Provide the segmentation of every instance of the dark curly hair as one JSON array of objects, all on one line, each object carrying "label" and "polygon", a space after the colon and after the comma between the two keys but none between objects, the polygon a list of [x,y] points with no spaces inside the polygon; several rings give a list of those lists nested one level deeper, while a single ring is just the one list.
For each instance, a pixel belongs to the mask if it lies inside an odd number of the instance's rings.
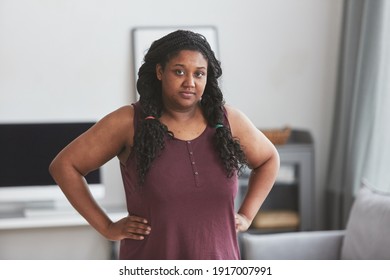
[{"label": "dark curly hair", "polygon": [[[165,125],[158,120],[161,115],[163,109],[161,81],[157,79],[156,72],[156,65],[159,64],[164,68],[168,61],[182,50],[193,50],[201,52],[208,62],[207,81],[201,101],[201,108],[209,126],[216,127],[216,132],[214,138],[214,143],[226,172],[227,176],[230,177],[236,172],[241,173],[242,168],[246,165],[246,159],[238,140],[233,138],[229,127],[218,125],[224,123],[224,102],[223,95],[218,84],[218,79],[222,74],[222,70],[220,64],[206,39],[203,35],[191,31],[181,30],[177,30],[153,42],[144,58],[144,62],[140,68],[138,73],[137,88],[140,97],[139,101],[142,109],[140,122],[135,134],[133,150],[135,154],[138,174],[140,183],[144,182],[145,176],[153,161],[164,148],[164,139],[166,134],[170,133]],[[144,120],[148,116],[153,116],[155,119]]]}]

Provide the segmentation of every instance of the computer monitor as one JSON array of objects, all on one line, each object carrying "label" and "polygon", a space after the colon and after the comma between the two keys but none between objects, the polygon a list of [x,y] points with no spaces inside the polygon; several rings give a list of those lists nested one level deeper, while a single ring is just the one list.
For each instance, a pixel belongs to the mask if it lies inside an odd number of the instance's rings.
[{"label": "computer monitor", "polygon": [[[45,205],[62,205],[67,203],[65,196],[52,178],[48,171],[49,165],[54,158],[65,146],[92,126],[94,122],[75,122],[73,123],[16,123],[0,124],[0,211],[13,208],[18,209],[32,207],[39,207]],[[97,199],[104,198],[104,187],[101,181],[101,173],[99,168],[85,176],[93,196]]]}]

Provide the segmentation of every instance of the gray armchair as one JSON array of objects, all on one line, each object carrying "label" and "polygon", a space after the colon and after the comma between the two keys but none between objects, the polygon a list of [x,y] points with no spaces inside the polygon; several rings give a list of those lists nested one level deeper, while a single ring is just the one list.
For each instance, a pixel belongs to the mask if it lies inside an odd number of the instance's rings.
[{"label": "gray armchair", "polygon": [[379,193],[364,184],[357,195],[351,210],[346,228],[345,230],[316,231],[267,234],[254,235],[256,234],[245,233],[240,236],[240,242],[243,259],[263,259],[274,260],[281,259],[288,260],[295,259],[304,260],[367,259],[390,259],[390,194]]}]

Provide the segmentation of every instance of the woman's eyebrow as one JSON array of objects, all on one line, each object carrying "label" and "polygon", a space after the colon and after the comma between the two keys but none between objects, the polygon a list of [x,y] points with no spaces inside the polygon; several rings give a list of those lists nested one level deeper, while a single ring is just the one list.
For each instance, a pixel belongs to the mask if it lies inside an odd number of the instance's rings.
[{"label": "woman's eyebrow", "polygon": [[[176,66],[185,67],[185,65],[183,64],[178,63],[173,66]],[[201,66],[195,68],[199,69],[207,69],[207,67]]]}]

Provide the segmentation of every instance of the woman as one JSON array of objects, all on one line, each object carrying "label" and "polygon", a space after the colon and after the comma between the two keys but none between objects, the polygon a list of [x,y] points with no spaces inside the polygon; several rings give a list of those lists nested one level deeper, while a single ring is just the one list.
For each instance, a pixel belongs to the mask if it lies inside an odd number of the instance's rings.
[{"label": "woman", "polygon": [[[109,240],[121,240],[120,259],[240,259],[237,241],[237,233],[248,229],[259,208],[268,194],[274,182],[279,165],[278,153],[268,139],[238,110],[225,105],[217,79],[223,74],[220,65],[208,43],[202,35],[187,31],[178,30],[163,37],[152,44],[139,71],[137,86],[140,97],[139,102],[119,109],[109,114],[60,152],[50,165],[50,172],[71,203],[86,220],[100,233]],[[119,160],[124,184],[129,215],[116,222],[112,222],[91,196],[83,176],[116,156]],[[234,214],[234,199],[238,186],[238,173],[245,164],[252,169],[248,191],[238,212]]]}]

